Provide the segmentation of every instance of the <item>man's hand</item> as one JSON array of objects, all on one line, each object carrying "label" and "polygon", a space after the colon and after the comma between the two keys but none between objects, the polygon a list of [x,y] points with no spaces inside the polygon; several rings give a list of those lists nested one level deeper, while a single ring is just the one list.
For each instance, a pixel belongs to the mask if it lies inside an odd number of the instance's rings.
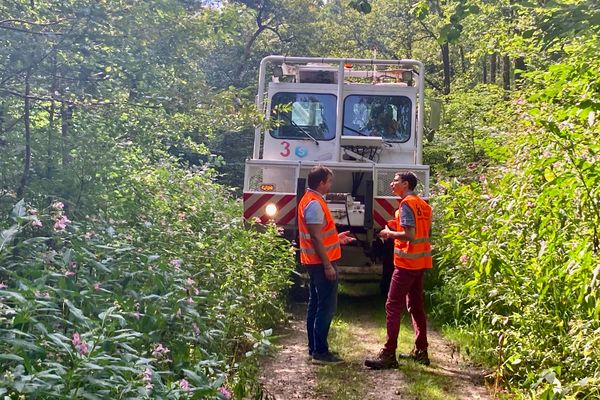
[{"label": "man's hand", "polygon": [[356,240],[354,237],[349,236],[350,231],[345,231],[340,233],[339,232],[338,237],[339,239],[341,244],[344,245],[352,242]]},{"label": "man's hand", "polygon": [[328,263],[324,264],[324,271],[326,279],[331,281],[335,280],[337,275],[335,270],[333,266],[329,261]]},{"label": "man's hand", "polygon": [[392,232],[387,225],[386,225],[384,229],[380,231],[378,235],[380,238],[385,240],[389,238]]}]

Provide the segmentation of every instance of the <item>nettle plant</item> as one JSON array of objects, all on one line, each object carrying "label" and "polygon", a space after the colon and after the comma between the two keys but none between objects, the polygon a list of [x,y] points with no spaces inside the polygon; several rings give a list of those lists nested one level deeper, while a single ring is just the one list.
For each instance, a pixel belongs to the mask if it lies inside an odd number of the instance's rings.
[{"label": "nettle plant", "polygon": [[269,347],[270,327],[284,318],[283,296],[293,265],[293,258],[287,242],[278,236],[276,228],[246,229],[242,223],[240,206],[213,183],[207,171],[189,172],[167,163],[158,167],[133,170],[107,193],[115,202],[103,217],[80,217],[70,214],[68,201],[53,201],[45,208],[35,209],[23,201],[18,202],[0,230],[0,394],[11,397],[40,398],[240,398],[260,391],[255,379],[257,356]]}]

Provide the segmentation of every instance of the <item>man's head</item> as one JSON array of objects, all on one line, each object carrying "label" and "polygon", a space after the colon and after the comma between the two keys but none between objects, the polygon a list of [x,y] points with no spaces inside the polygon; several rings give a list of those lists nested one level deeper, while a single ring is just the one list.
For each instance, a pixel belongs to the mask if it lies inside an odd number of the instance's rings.
[{"label": "man's head", "polygon": [[326,194],[330,191],[332,183],[333,173],[329,168],[319,165],[312,168],[308,175],[307,183],[309,188],[318,192],[322,194]]},{"label": "man's head", "polygon": [[414,190],[417,184],[418,179],[415,174],[409,171],[404,172],[396,172],[394,179],[390,184],[393,193],[403,198],[409,192]]}]

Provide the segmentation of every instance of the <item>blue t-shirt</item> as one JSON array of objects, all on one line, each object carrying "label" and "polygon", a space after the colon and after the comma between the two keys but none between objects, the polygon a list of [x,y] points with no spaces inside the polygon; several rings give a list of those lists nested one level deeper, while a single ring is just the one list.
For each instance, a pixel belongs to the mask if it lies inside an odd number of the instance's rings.
[{"label": "blue t-shirt", "polygon": [[[409,205],[406,203],[401,203],[400,220],[400,225],[403,227],[414,227],[416,226],[415,217],[413,212]],[[412,192],[408,192],[407,195],[411,194],[415,194]]]}]

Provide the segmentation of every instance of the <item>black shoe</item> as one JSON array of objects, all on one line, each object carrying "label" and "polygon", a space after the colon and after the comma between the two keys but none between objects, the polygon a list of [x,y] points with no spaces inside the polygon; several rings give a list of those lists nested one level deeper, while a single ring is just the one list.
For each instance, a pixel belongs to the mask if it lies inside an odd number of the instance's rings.
[{"label": "black shoe", "polygon": [[313,354],[312,357],[312,363],[318,365],[338,365],[344,363],[345,361],[341,358],[334,354],[330,352],[322,354]]},{"label": "black shoe", "polygon": [[413,348],[413,350],[409,353],[411,354],[400,354],[399,357],[401,359],[412,360],[417,363],[428,366],[429,364],[430,366],[430,361],[428,357],[428,354],[427,349],[423,349],[419,350]]},{"label": "black shoe", "polygon": [[369,358],[364,361],[364,365],[369,368],[374,369],[390,369],[398,367],[398,363],[396,359],[395,354],[391,353],[388,353],[383,350],[381,350],[376,358]]}]

